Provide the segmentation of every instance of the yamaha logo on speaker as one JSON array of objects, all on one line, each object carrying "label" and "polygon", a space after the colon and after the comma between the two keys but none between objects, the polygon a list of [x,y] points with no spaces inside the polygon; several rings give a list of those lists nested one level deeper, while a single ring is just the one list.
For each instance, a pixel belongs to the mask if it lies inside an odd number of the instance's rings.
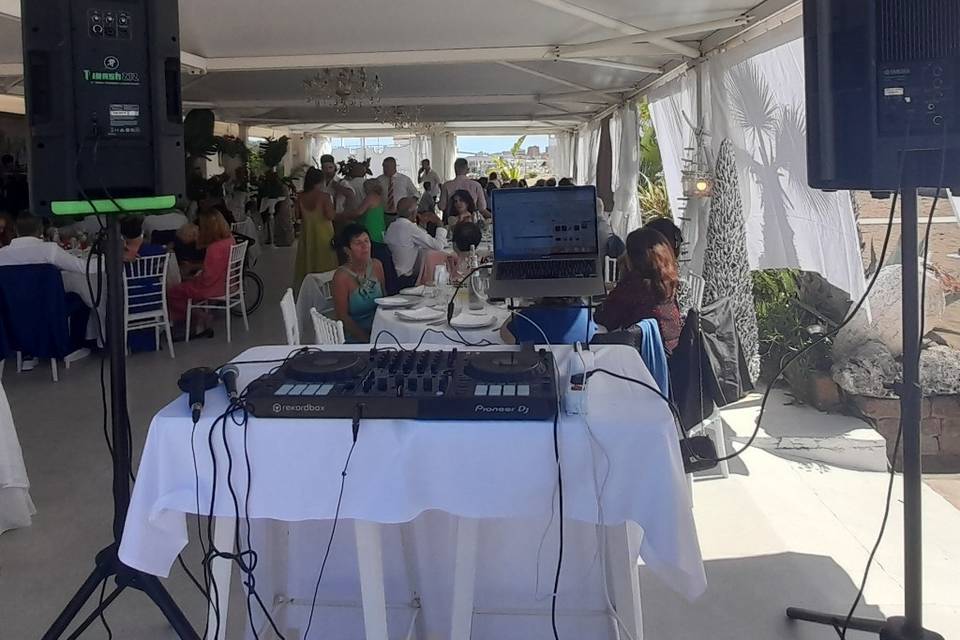
[{"label": "yamaha logo on speaker", "polygon": [[475,407],[474,412],[480,414],[511,414],[515,413],[519,415],[527,415],[529,412],[529,407],[525,405],[509,406],[489,406],[478,404]]}]

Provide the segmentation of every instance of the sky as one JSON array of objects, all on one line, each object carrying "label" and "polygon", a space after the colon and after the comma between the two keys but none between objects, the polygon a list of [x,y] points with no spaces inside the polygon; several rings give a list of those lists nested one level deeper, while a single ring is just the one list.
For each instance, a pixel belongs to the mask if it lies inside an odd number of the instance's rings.
[{"label": "sky", "polygon": [[[519,136],[457,136],[457,146],[459,152],[478,153],[478,152],[491,153],[509,151]],[[529,135],[523,143],[524,150],[530,146],[539,146],[542,152],[549,144],[549,135]]]}]

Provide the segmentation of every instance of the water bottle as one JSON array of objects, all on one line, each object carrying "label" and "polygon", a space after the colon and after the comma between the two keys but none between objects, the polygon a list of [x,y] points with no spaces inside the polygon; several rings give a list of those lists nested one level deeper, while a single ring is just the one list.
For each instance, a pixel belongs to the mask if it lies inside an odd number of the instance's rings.
[{"label": "water bottle", "polygon": [[484,303],[478,292],[480,272],[477,270],[480,265],[479,259],[475,245],[471,246],[469,262],[471,273],[468,285],[469,293],[469,308],[472,310],[482,310],[484,307]]}]

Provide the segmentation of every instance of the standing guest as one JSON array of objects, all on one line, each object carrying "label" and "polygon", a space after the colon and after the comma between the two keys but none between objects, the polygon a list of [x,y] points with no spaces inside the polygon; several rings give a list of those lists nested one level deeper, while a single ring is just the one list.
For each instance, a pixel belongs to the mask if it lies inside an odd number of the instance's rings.
[{"label": "standing guest", "polygon": [[422,159],[421,166],[418,172],[418,184],[420,184],[425,194],[429,192],[431,196],[435,199],[439,197],[440,185],[442,184],[442,180],[435,170],[432,170],[430,159]]},{"label": "standing guest", "polygon": [[385,234],[385,241],[391,252],[398,279],[398,287],[402,289],[415,286],[419,276],[416,269],[421,250],[426,249],[441,250],[445,248],[445,234],[440,234],[441,238],[434,238],[423,228],[417,224],[417,201],[412,198],[403,198],[398,205],[398,219],[387,230]]},{"label": "standing guest", "polygon": [[336,216],[333,201],[325,185],[327,176],[316,168],[309,168],[305,174],[303,190],[296,202],[297,216],[301,221],[301,230],[297,250],[295,266],[294,290],[298,292],[306,274],[327,272],[336,269],[338,265],[336,253],[332,245],[335,236],[333,222]]},{"label": "standing guest", "polygon": [[418,211],[422,213],[435,213],[436,209],[436,197],[432,191],[432,183],[428,182],[424,182],[424,191],[418,205]]},{"label": "standing guest", "polygon": [[481,188],[484,192],[486,194],[488,190],[489,182],[488,178],[482,175],[477,181]]},{"label": "standing guest", "polygon": [[375,300],[382,296],[385,289],[385,276],[382,263],[371,255],[372,245],[367,229],[357,224],[349,224],[342,232],[339,243],[347,258],[346,263],[337,269],[332,282],[332,290],[336,317],[343,322],[348,342],[359,343],[370,341],[370,336],[377,307]]},{"label": "standing guest", "polygon": [[465,190],[459,190],[452,194],[449,203],[445,211],[446,216],[445,223],[449,225],[464,222],[475,222],[474,218],[477,211],[477,207],[470,193]]},{"label": "standing guest", "polygon": [[372,246],[372,255],[381,263],[386,276],[386,291],[390,296],[398,291],[396,275],[390,250],[384,241],[384,237],[387,225],[385,213],[384,196],[382,182],[378,179],[371,179],[364,182],[364,191],[366,196],[357,209],[343,214],[342,219],[351,222],[355,222],[367,230]]},{"label": "standing guest", "polygon": [[630,327],[645,319],[651,318],[657,321],[666,352],[670,354],[677,345],[682,327],[682,321],[676,297],[679,281],[677,262],[671,243],[658,231],[648,228],[642,228],[631,232],[626,241],[626,272],[604,303],[596,312],[594,317],[597,323],[604,326],[611,332]]},{"label": "standing guest", "polygon": [[85,260],[72,255],[55,242],[46,242],[42,239],[43,229],[43,224],[41,219],[28,214],[19,217],[16,221],[17,237],[12,239],[8,246],[0,248],[0,266],[7,266],[33,264],[52,264],[62,271],[81,273],[87,273]]},{"label": "standing guest", "polygon": [[7,247],[16,236],[15,223],[12,215],[5,211],[0,212],[0,248]]},{"label": "standing guest", "polygon": [[468,178],[467,174],[469,166],[467,160],[459,157],[455,162],[454,167],[456,177],[442,185],[440,196],[440,205],[446,215],[450,216],[449,206],[455,193],[461,191],[466,191],[470,196],[478,211],[487,218],[492,217],[487,207],[486,196],[484,190],[479,183]]},{"label": "standing guest", "polygon": [[369,159],[362,161],[350,157],[347,161],[341,162],[339,171],[344,183],[354,192],[356,200],[353,206],[347,208],[353,209],[363,197],[364,193],[363,185],[368,176],[372,176],[372,172],[369,166]]},{"label": "standing guest", "polygon": [[[338,167],[334,156],[330,154],[323,154],[320,159],[320,170],[322,174],[322,179],[320,183],[321,190],[329,196],[334,204],[336,213],[355,208],[357,195],[348,182],[338,179]],[[304,193],[308,190],[304,184]]]},{"label": "standing guest", "polygon": [[399,200],[405,197],[419,197],[419,193],[411,178],[398,172],[396,159],[392,157],[386,157],[382,163],[383,173],[378,179],[381,184],[384,213],[388,216],[395,216],[397,211],[396,207]]},{"label": "standing guest", "polygon": [[[195,276],[171,287],[168,291],[168,310],[171,323],[183,324],[186,318],[186,311],[189,300],[201,301],[211,298],[223,296],[225,291],[231,250],[234,244],[234,239],[229,225],[218,211],[212,210],[199,215],[197,227],[197,247],[204,251],[202,268]],[[194,315],[197,337],[213,337],[213,329],[206,326],[209,321],[209,315],[198,313]],[[192,328],[181,326],[179,332],[181,336]]]},{"label": "standing guest", "polygon": [[504,185],[497,172],[491,172],[489,176],[489,184],[492,184],[496,186],[496,188],[500,188]]},{"label": "standing guest", "polygon": [[676,258],[679,259],[682,252],[682,248],[684,240],[681,230],[677,227],[671,219],[663,217],[653,220],[644,226],[658,231],[670,242],[673,247]]}]

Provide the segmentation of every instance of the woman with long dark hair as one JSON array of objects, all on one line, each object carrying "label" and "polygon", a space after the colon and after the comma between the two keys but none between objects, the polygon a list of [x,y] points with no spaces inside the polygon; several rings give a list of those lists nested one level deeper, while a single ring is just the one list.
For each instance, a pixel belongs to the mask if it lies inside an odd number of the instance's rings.
[{"label": "woman with long dark hair", "polygon": [[451,196],[449,205],[445,210],[446,217],[445,222],[448,224],[455,224],[461,222],[473,222],[477,211],[477,207],[473,198],[467,190],[458,190]]},{"label": "woman with long dark hair", "polygon": [[677,346],[682,326],[682,322],[676,296],[679,285],[678,265],[671,242],[655,229],[647,227],[632,231],[627,238],[625,262],[626,270],[620,281],[594,316],[596,321],[611,331],[624,329],[650,317],[657,321],[665,348],[668,354]]},{"label": "woman with long dark hair", "polygon": [[305,174],[303,189],[297,200],[296,206],[297,214],[301,220],[301,230],[295,264],[294,290],[298,291],[306,274],[324,272],[336,269],[338,265],[336,253],[332,245],[334,238],[333,220],[336,215],[334,204],[329,194],[324,191],[324,178],[322,172],[312,166]]}]

